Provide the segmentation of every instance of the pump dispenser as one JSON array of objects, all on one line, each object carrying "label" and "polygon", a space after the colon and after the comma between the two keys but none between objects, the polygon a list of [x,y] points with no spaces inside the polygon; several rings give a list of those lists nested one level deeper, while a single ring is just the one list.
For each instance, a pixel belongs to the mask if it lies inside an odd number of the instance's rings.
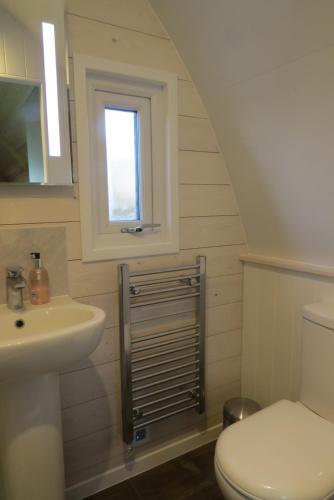
[{"label": "pump dispenser", "polygon": [[50,299],[49,284],[49,278],[47,270],[42,266],[40,252],[31,252],[30,255],[33,261],[33,269],[30,270],[28,281],[29,291],[31,304],[35,305],[39,305],[43,304],[48,303]]}]

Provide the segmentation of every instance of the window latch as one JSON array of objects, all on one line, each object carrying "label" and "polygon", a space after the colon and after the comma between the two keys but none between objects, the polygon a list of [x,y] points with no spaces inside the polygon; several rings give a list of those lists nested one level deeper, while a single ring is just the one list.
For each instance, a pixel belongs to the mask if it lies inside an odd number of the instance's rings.
[{"label": "window latch", "polygon": [[123,233],[130,233],[128,234],[140,233],[144,231],[146,229],[153,229],[151,230],[157,229],[161,227],[161,224],[143,224],[138,226],[132,227],[125,227],[121,228],[120,232]]}]

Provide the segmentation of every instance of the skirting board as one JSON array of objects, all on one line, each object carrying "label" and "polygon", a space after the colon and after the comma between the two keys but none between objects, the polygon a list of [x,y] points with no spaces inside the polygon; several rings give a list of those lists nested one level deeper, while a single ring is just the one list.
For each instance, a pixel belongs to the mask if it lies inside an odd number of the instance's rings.
[{"label": "skirting board", "polygon": [[66,490],[66,500],[81,500],[88,496],[110,487],[175,458],[196,448],[216,440],[222,430],[222,425],[220,424],[210,428],[205,431],[197,433],[173,443],[163,447],[160,449],[142,456],[136,460],[130,470],[126,468],[125,464],[117,467],[97,476],[72,486]]}]

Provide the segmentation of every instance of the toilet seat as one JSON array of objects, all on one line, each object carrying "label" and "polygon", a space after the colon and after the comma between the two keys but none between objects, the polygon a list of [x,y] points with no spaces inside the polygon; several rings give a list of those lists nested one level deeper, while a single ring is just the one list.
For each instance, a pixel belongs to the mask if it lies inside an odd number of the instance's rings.
[{"label": "toilet seat", "polygon": [[334,424],[317,415],[301,404],[283,400],[227,428],[217,440],[215,459],[216,473],[221,475],[243,497],[254,499],[277,500],[317,500],[334,497]]}]

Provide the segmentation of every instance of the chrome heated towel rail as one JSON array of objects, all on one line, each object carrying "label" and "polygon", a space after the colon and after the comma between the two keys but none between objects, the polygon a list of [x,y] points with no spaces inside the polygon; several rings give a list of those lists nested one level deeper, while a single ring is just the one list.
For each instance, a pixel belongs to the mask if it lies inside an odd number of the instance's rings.
[{"label": "chrome heated towel rail", "polygon": [[[130,445],[133,441],[134,431],[191,409],[196,409],[200,414],[205,411],[204,371],[205,347],[205,273],[206,257],[198,256],[195,265],[189,265],[130,273],[128,264],[119,264],[120,290],[120,333],[121,355],[122,409],[123,437],[124,442]],[[182,314],[182,308],[177,308],[176,303],[187,304],[191,314]],[[178,321],[173,320],[176,314]]]}]

